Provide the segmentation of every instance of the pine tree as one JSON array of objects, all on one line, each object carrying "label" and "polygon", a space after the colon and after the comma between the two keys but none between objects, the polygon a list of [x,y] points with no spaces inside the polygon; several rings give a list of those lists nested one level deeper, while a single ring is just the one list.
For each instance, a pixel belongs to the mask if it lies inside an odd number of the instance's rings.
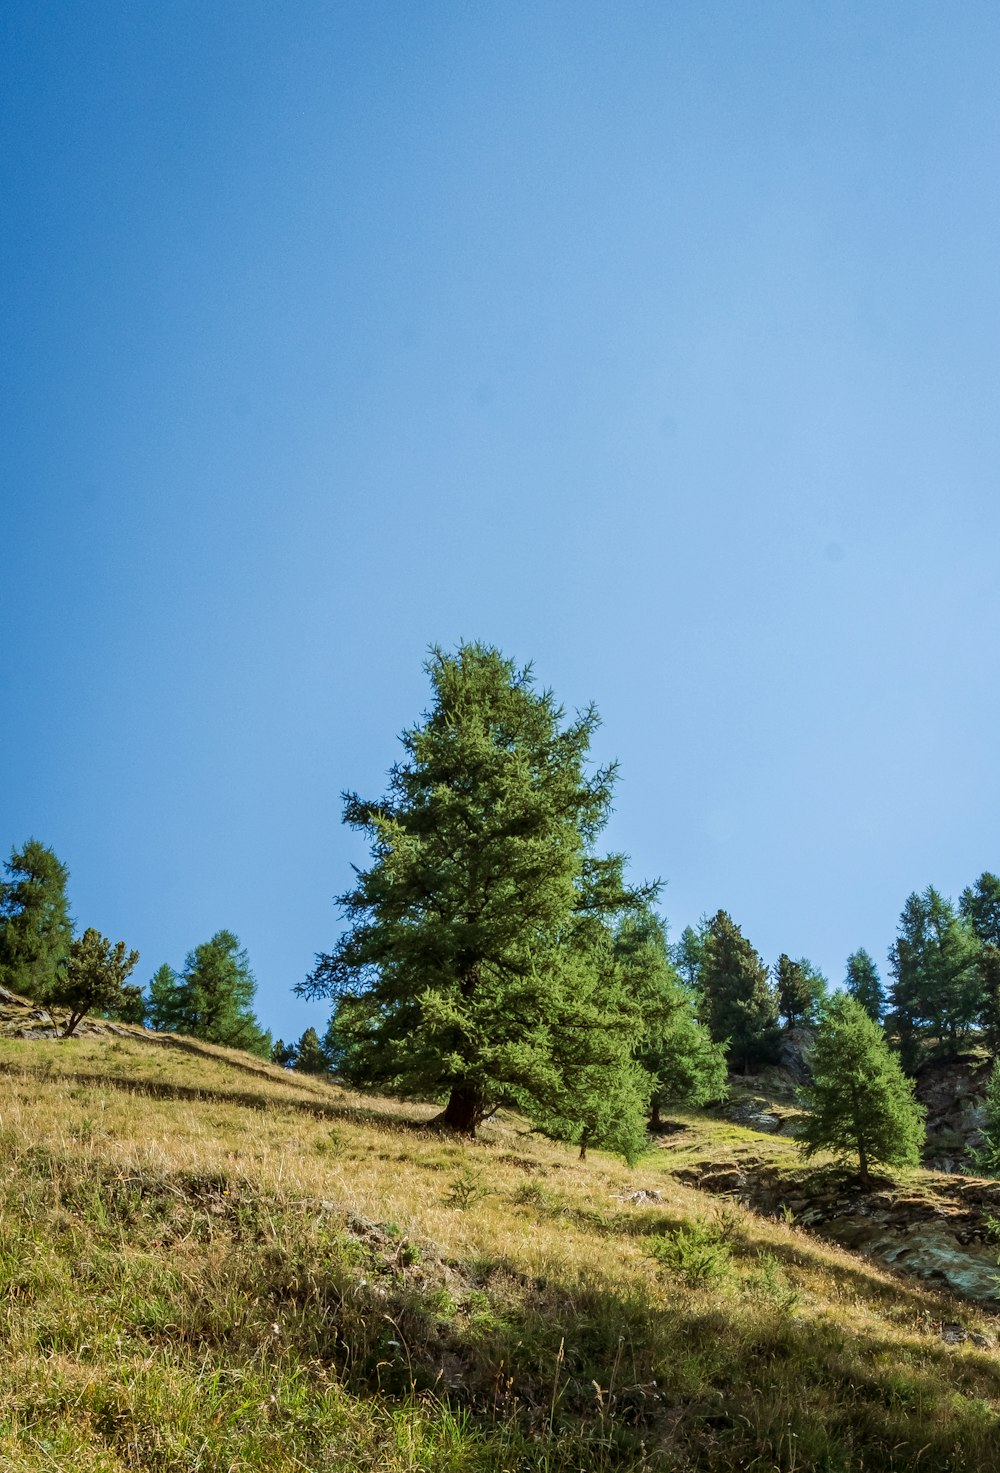
[{"label": "pine tree", "polygon": [[662,1110],[674,1106],[696,1107],[724,1099],[728,1088],[728,1074],[725,1048],[711,1039],[708,1029],[697,1021],[689,1002],[684,1002],[677,1009],[669,1021],[654,1035],[639,1056],[654,1083],[650,1103],[650,1129],[657,1130],[662,1122]]},{"label": "pine tree", "polygon": [[68,871],[51,850],[30,838],[19,851],[14,849],[4,867],[9,879],[0,882],[0,985],[44,1003],[68,962],[74,932],[66,895]]},{"label": "pine tree", "polygon": [[577,969],[570,989],[571,1012],[558,1021],[553,1033],[553,1058],[558,1061],[560,1082],[555,1094],[555,1107],[546,1109],[541,1093],[533,1111],[551,1135],[579,1143],[581,1160],[590,1146],[600,1146],[633,1162],[647,1145],[646,1121],[658,1082],[649,1065],[661,1062],[654,1055],[656,1043],[679,1007],[692,1007],[670,961],[663,923],[648,905],[639,905],[612,927],[593,914],[576,920],[577,943],[572,952]]},{"label": "pine tree", "polygon": [[1000,947],[1000,878],[989,872],[984,872],[973,886],[962,891],[959,902],[959,913],[969,922],[980,941],[985,945]]},{"label": "pine tree", "polygon": [[334,996],[336,1006],[328,1038],[331,1062],[348,1079],[404,1094],[446,1099],[443,1124],[470,1135],[498,1103],[508,1100],[550,1116],[562,1108],[572,1068],[586,1062],[601,1074],[599,1031],[619,1033],[616,1020],[630,1016],[585,924],[611,920],[656,893],[625,889],[621,856],[597,857],[593,844],[609,814],[615,766],[587,773],[588,746],[599,719],[591,706],[568,724],[550,691],[537,692],[531,675],[493,649],[472,643],[452,655],[435,648],[428,663],[434,702],[421,723],[403,733],[404,758],[391,770],[388,793],[377,803],[346,795],[344,821],[369,836],[373,860],[341,902],[350,925],[332,952],[319,957],[313,974],[296,990],[308,996]]},{"label": "pine tree", "polygon": [[811,1058],[813,1084],[802,1093],[809,1112],[799,1139],[807,1157],[826,1149],[841,1159],[857,1159],[862,1187],[871,1186],[870,1165],[877,1163],[892,1166],[917,1166],[924,1137],[924,1110],[915,1099],[913,1082],[903,1074],[899,1061],[890,1051],[881,1030],[857,1001],[843,993],[830,999],[821,1018]]},{"label": "pine tree", "polygon": [[286,1044],[283,1039],[279,1039],[272,1045],[271,1054],[271,1062],[283,1068],[289,1068],[294,1066],[297,1054],[295,1044]]},{"label": "pine tree", "polygon": [[984,943],[979,954],[978,963],[981,997],[979,1020],[986,1046],[994,1054],[1000,1052],[1000,946]]},{"label": "pine tree", "polygon": [[189,1032],[189,1020],[185,1011],[185,1001],[178,976],[169,964],[165,963],[159,967],[149,983],[149,992],[146,1014],[147,1026],[155,1031],[172,1032]]},{"label": "pine tree", "polygon": [[304,1032],[295,1048],[292,1066],[297,1071],[315,1074],[326,1074],[330,1069],[316,1030],[310,1026]]},{"label": "pine tree", "polygon": [[826,991],[827,984],[825,978],[805,957],[794,961],[783,952],[777,962],[774,973],[779,1014],[786,1019],[786,1025],[790,1030],[801,1024],[814,1022],[819,1005]]},{"label": "pine tree", "polygon": [[105,1016],[120,1022],[142,1027],[146,1020],[146,1001],[141,987],[134,985],[124,985],[121,990],[121,997],[110,1007],[103,1010]]},{"label": "pine tree", "polygon": [[994,1052],[1000,1051],[1000,878],[989,872],[983,872],[973,887],[967,887],[960,896],[959,909],[962,916],[972,928],[981,945],[977,964],[980,984],[980,1002],[979,1021],[987,1046]]},{"label": "pine tree", "polygon": [[957,915],[952,904],[930,885],[922,894],[911,893],[901,914],[897,939],[890,952],[890,967],[895,979],[892,994],[892,1020],[905,1066],[912,1070],[920,1060],[921,1040],[932,1041],[944,1057],[954,1057],[980,1014],[983,1002],[979,941],[969,922]]},{"label": "pine tree", "polygon": [[113,1011],[122,1005],[123,984],[139,960],[138,951],[129,951],[122,940],[114,945],[96,929],[88,928],[82,937],[73,942],[66,967],[49,990],[48,998],[50,1005],[67,1008],[68,1013],[63,1036],[70,1037],[81,1021],[89,1011]]},{"label": "pine tree", "polygon": [[980,1171],[991,1177],[1000,1177],[1000,1059],[994,1063],[987,1086],[984,1102],[985,1121],[983,1126],[981,1143],[974,1153],[975,1164]]},{"label": "pine tree", "polygon": [[689,926],[684,929],[678,941],[671,949],[671,958],[682,981],[692,994],[698,990],[700,970],[709,923],[707,917],[702,917],[697,930]]},{"label": "pine tree", "polygon": [[[668,947],[663,923],[651,912],[628,920],[619,927],[617,945],[620,954],[628,959],[627,991],[638,1000],[641,1037],[634,1054],[649,1078],[648,1112],[650,1129],[657,1130],[661,1124],[661,1110],[668,1106],[697,1106],[723,1097],[727,1087],[726,1049],[713,1041],[706,1027],[695,1018],[696,994],[678,972],[677,957],[691,959],[691,945]],[[696,934],[688,928],[689,939]]]},{"label": "pine tree", "polygon": [[246,951],[232,932],[222,930],[188,954],[179,984],[180,1031],[208,1042],[246,1050],[266,1058],[271,1056],[271,1038],[260,1027],[253,1011],[256,984]]},{"label": "pine tree", "polygon": [[701,1014],[714,1042],[726,1044],[730,1066],[748,1072],[753,1068],[776,1060],[780,1050],[777,1004],[767,969],[759,955],[725,911],[718,911],[709,925],[700,973]]},{"label": "pine tree", "polygon": [[865,948],[860,948],[848,957],[846,964],[846,992],[865,1009],[874,1022],[881,1023],[885,1010],[885,996],[876,964]]}]

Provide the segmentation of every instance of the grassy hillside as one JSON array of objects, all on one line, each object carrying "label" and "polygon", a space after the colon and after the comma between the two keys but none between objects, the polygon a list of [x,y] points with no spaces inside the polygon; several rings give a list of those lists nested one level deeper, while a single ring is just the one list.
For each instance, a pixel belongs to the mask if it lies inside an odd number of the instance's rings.
[{"label": "grassy hillside", "polygon": [[[0,1469],[37,1470],[386,1470],[768,1470],[982,1470],[1000,1463],[1000,1368],[991,1320],[968,1306],[905,1283],[798,1230],[713,1201],[670,1176],[671,1151],[655,1152],[633,1171],[596,1153],[586,1164],[504,1117],[468,1146],[425,1129],[431,1109],[363,1098],[226,1051],[179,1040],[148,1040],[138,1033],[66,1041],[0,1040],[0,1335]],[[941,1327],[958,1320],[983,1340],[948,1344]],[[721,1146],[729,1150],[740,1128],[719,1123]]]}]

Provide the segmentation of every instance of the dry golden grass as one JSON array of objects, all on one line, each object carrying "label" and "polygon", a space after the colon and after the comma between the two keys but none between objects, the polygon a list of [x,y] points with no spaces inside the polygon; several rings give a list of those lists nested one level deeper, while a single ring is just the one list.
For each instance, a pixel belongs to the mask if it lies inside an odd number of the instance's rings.
[{"label": "dry golden grass", "polygon": [[[995,1352],[941,1341],[941,1323],[955,1320],[992,1339],[994,1326],[983,1312],[902,1281],[799,1231],[709,1199],[672,1179],[670,1165],[688,1155],[789,1152],[792,1143],[692,1116],[690,1137],[630,1168],[596,1152],[587,1163],[505,1114],[469,1144],[426,1129],[434,1108],[365,1097],[191,1040],[149,1041],[138,1032],[114,1038],[0,1043],[0,1132],[5,1188],[0,1207],[0,1293],[6,1373],[0,1388],[0,1469],[220,1469],[576,1469],[956,1470],[1000,1467],[1000,1365]],[[660,1197],[634,1206],[623,1199],[642,1188]]]}]

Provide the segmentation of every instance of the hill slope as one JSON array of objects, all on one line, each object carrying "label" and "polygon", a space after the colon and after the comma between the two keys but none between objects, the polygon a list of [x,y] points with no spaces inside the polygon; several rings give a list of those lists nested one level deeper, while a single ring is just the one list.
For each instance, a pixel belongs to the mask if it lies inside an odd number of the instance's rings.
[{"label": "hill slope", "polygon": [[710,1199],[673,1177],[667,1150],[631,1170],[597,1154],[586,1164],[504,1117],[471,1146],[423,1129],[432,1109],[360,1097],[222,1049],[123,1030],[68,1041],[0,1039],[0,1289],[5,1376],[0,1384],[0,1468],[99,1470],[411,1470],[619,1469],[952,1470],[994,1467],[1000,1455],[1000,1373],[992,1322],[971,1306],[903,1281],[801,1230]]}]

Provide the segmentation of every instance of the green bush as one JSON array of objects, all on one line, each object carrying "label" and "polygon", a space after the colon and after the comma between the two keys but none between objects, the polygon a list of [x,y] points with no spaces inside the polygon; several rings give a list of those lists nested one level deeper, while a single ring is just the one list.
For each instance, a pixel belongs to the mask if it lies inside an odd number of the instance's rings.
[{"label": "green bush", "polygon": [[704,1287],[727,1277],[731,1271],[731,1249],[718,1225],[697,1220],[664,1233],[651,1236],[648,1243],[648,1251],[660,1267],[661,1272],[678,1277],[692,1287]]}]

